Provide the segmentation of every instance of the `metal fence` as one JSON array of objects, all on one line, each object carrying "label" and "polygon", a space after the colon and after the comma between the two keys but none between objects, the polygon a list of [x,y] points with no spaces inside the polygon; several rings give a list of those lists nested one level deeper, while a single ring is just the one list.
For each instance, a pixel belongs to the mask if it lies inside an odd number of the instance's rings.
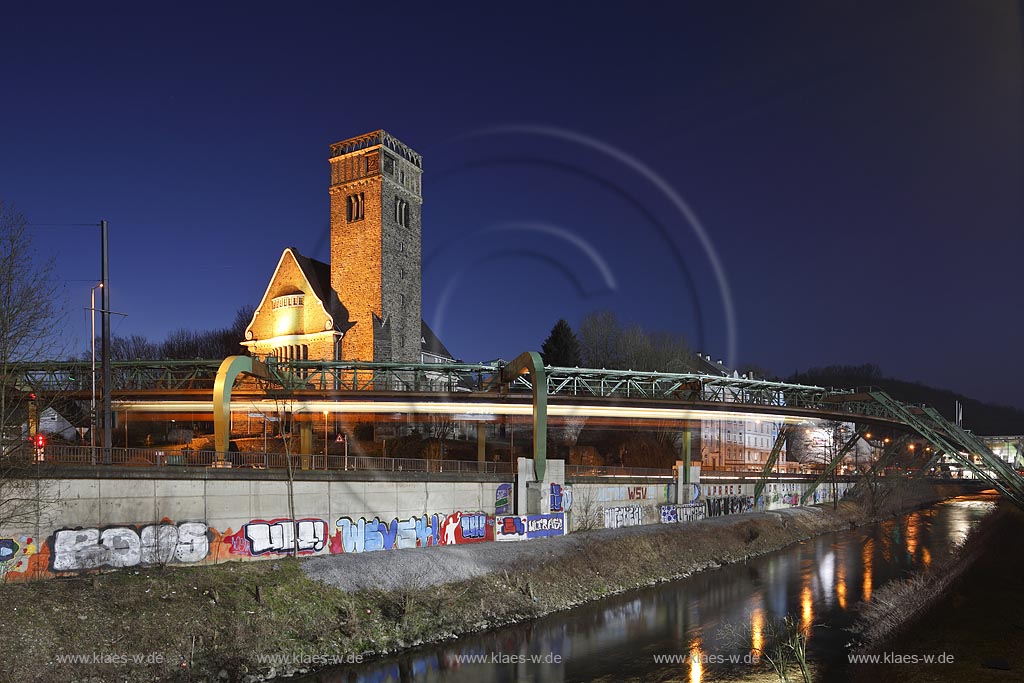
[{"label": "metal fence", "polygon": [[570,477],[586,476],[609,477],[656,477],[674,479],[674,472],[670,469],[662,469],[631,467],[605,466],[577,465],[566,464],[565,469],[565,476]]},{"label": "metal fence", "polygon": [[124,448],[105,449],[100,447],[49,445],[41,449],[26,444],[6,453],[7,457],[44,464],[61,465],[200,467],[286,470],[290,467],[296,471],[382,471],[405,472],[510,473],[514,470],[511,463],[378,457],[374,456],[240,452],[219,453],[212,451]]}]

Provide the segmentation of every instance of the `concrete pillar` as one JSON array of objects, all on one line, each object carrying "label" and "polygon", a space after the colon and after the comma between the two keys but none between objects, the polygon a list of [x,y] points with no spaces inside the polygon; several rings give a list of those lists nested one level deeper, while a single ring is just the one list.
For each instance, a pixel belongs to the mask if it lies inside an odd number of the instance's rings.
[{"label": "concrete pillar", "polygon": [[692,460],[691,455],[691,430],[687,426],[683,432],[682,438],[683,454],[683,463],[682,471],[684,475],[684,480],[682,483],[689,483],[690,473],[690,468]]},{"label": "concrete pillar", "polygon": [[477,453],[478,463],[484,463],[486,460],[486,423],[482,422],[477,422]]},{"label": "concrete pillar", "polygon": [[[559,510],[552,510],[551,504],[553,497],[557,501],[564,498],[565,474],[565,460],[547,460],[544,477],[541,481],[536,481],[533,459],[523,458],[517,458],[517,464],[518,475],[517,482],[516,501],[517,505],[516,512],[520,515],[549,514],[553,512],[564,512],[564,505]],[[552,485],[557,487],[553,492]]]},{"label": "concrete pillar", "polygon": [[676,474],[677,478],[676,495],[676,504],[684,504],[693,502],[695,487],[699,487],[701,465],[696,465],[688,464],[683,459],[676,462]]},{"label": "concrete pillar", "polygon": [[305,470],[311,468],[311,460],[313,435],[313,426],[312,422],[298,422],[300,437],[301,468]]}]

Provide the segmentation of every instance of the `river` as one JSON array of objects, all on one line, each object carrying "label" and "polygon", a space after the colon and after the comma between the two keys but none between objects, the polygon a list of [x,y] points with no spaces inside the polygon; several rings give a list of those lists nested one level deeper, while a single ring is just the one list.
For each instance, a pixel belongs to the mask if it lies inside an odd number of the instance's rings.
[{"label": "river", "polygon": [[853,637],[847,629],[857,617],[858,605],[886,583],[944,559],[995,506],[995,498],[974,496],[953,499],[894,519],[855,529],[822,535],[751,560],[646,589],[634,591],[529,622],[422,647],[360,664],[339,666],[294,680],[303,683],[473,682],[674,681],[693,683],[712,681],[778,681],[764,665],[754,665],[750,650],[761,650],[782,618],[788,616],[808,634],[807,651],[817,680],[838,681],[846,680],[846,651]]}]

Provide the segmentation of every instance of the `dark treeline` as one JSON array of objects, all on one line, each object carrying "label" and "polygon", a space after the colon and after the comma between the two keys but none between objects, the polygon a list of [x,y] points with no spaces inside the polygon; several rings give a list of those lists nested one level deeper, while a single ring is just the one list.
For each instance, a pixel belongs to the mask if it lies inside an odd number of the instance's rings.
[{"label": "dark treeline", "polygon": [[[679,372],[707,372],[683,335],[647,330],[635,323],[622,323],[611,311],[598,311],[583,318],[575,332],[564,320],[559,320],[542,346],[545,363],[549,365],[644,371]],[[950,390],[886,376],[878,365],[869,363],[860,365],[835,365],[811,368],[784,379],[757,365],[744,365],[737,369],[738,374],[763,379],[838,388],[879,387],[898,400],[908,403],[924,403],[932,406],[948,419],[954,419],[956,401],[960,401],[964,411],[964,427],[982,435],[1024,434],[1024,410],[1008,406],[997,405],[970,398]]]},{"label": "dark treeline", "polygon": [[885,376],[880,368],[873,364],[858,365],[836,365],[810,369],[794,374],[788,381],[795,383],[841,388],[852,388],[874,386],[881,388],[895,398],[906,403],[924,403],[932,406],[950,421],[954,419],[956,401],[963,403],[964,427],[980,435],[1004,435],[1024,433],[1024,411],[1013,407],[990,404],[967,397],[950,390],[932,387],[918,382],[912,382]]},{"label": "dark treeline", "polygon": [[[111,338],[111,359],[116,360],[173,360],[222,359],[231,355],[247,353],[240,343],[244,338],[245,330],[252,318],[254,307],[245,306],[237,310],[233,323],[229,327],[208,331],[181,329],[171,331],[163,342],[156,342],[140,335]],[[91,355],[91,349],[83,355],[87,360]],[[101,340],[97,337],[97,353],[101,345]]]},{"label": "dark treeline", "polygon": [[578,331],[573,331],[565,320],[559,320],[542,346],[542,355],[547,365],[574,367],[574,366],[622,370],[672,372],[692,372],[697,368],[696,357],[683,335],[658,331],[650,331],[635,323],[623,323],[610,311],[600,311],[587,315],[580,323]]}]

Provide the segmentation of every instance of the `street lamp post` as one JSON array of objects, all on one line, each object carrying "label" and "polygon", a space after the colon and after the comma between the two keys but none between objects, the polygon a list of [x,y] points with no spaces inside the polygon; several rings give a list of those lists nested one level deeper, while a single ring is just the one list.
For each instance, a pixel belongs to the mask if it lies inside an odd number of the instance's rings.
[{"label": "street lamp post", "polygon": [[325,458],[325,470],[327,469],[328,457],[328,411],[324,409],[324,420],[325,424],[324,428],[325,438],[324,452]]},{"label": "street lamp post", "polygon": [[95,444],[96,412],[96,361],[95,300],[95,290],[103,287],[103,283],[101,282],[91,289],[91,399],[90,424],[90,444],[91,464],[96,465]]}]

